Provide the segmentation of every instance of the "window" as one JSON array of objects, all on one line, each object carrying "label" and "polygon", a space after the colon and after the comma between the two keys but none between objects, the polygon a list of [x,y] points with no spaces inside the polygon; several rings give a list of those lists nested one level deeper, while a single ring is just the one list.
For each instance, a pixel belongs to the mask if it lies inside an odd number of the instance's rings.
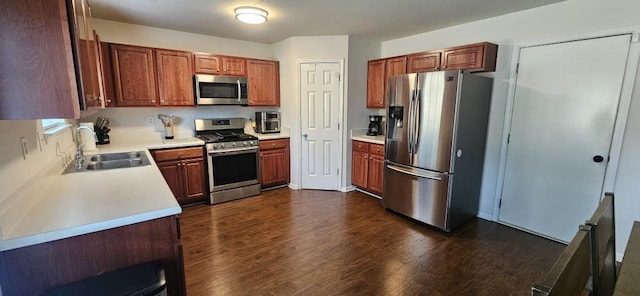
[{"label": "window", "polygon": [[60,132],[71,126],[65,119],[41,119],[42,133],[45,137],[51,136]]},{"label": "window", "polygon": [[55,128],[57,127],[65,124],[65,120],[63,119],[42,119],[41,122],[42,122],[42,126],[44,130]]}]

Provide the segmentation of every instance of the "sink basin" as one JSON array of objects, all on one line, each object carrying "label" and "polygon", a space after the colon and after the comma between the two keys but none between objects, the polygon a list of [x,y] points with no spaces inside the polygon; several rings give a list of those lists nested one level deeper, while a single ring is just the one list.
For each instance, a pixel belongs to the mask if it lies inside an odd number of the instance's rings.
[{"label": "sink basin", "polygon": [[92,156],[88,159],[91,161],[96,161],[100,162],[105,161],[124,160],[135,159],[139,159],[143,153],[139,152],[134,152],[113,153],[107,154],[101,154]]},{"label": "sink basin", "polygon": [[132,159],[120,159],[107,161],[103,161],[91,162],[86,166],[86,170],[105,170],[109,169],[122,168],[140,166],[144,165],[142,159],[138,158]]},{"label": "sink basin", "polygon": [[74,161],[65,169],[64,174],[77,172],[96,171],[115,169],[136,167],[150,165],[149,159],[144,151],[134,151],[130,152],[114,153],[93,155],[91,156],[86,156],[87,160],[84,161],[81,168],[77,168]]}]

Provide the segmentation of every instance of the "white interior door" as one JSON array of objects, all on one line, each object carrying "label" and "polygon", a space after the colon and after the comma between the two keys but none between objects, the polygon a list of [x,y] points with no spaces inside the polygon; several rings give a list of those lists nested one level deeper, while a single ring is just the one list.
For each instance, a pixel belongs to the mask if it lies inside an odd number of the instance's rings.
[{"label": "white interior door", "polygon": [[499,217],[499,221],[548,237],[567,242],[571,240],[579,225],[589,218],[597,206],[601,195],[630,41],[630,35],[615,36],[531,47],[521,49],[507,154],[505,173]]},{"label": "white interior door", "polygon": [[300,63],[300,70],[301,130],[302,137],[301,160],[301,187],[308,189],[338,190],[340,184],[339,171],[341,160],[340,130],[341,108],[342,103],[340,90],[341,64],[336,62],[321,63]]}]

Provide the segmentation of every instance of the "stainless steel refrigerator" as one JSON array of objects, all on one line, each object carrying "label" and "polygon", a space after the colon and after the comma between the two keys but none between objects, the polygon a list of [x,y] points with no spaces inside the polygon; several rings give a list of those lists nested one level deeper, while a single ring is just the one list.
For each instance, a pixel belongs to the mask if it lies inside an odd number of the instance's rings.
[{"label": "stainless steel refrigerator", "polygon": [[444,230],[449,231],[464,222],[477,215],[482,175],[491,94],[493,81],[489,78],[458,71],[441,71],[393,76],[389,78],[387,94],[387,127],[385,157],[384,186],[382,200],[385,208]]}]

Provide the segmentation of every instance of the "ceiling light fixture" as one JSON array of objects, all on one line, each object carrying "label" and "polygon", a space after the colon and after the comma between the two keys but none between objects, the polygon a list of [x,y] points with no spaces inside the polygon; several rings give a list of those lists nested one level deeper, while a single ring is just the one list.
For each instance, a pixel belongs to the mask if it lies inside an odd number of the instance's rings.
[{"label": "ceiling light fixture", "polygon": [[268,12],[262,9],[254,7],[245,6],[239,7],[234,10],[236,19],[242,22],[250,24],[259,24],[263,23],[267,21]]}]

